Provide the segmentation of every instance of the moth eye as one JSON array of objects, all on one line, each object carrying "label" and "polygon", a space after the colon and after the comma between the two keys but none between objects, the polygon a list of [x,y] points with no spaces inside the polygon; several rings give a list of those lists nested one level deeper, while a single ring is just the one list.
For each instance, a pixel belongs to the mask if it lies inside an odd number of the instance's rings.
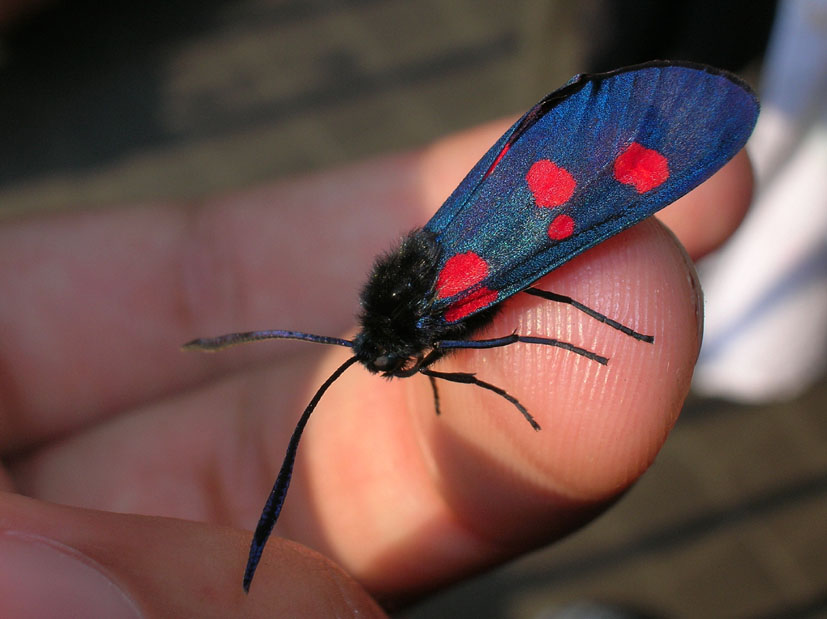
[{"label": "moth eye", "polygon": [[373,360],[373,363],[376,368],[381,371],[386,371],[391,365],[391,358],[387,355],[380,355]]}]

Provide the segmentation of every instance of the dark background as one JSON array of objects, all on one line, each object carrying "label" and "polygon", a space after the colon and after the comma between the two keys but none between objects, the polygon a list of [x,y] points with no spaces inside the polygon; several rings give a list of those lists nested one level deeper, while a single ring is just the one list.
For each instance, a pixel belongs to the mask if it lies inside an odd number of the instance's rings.
[{"label": "dark background", "polygon": [[[518,114],[575,73],[612,68],[657,57],[699,60],[739,71],[756,84],[773,10],[773,2],[668,2],[441,0],[291,0],[99,2],[56,0],[5,25],[0,39],[0,219],[62,209],[99,208],[169,198],[195,199],[429,142],[440,135],[508,114]],[[744,406],[692,398],[654,467],[611,512],[568,540],[438,595],[399,616],[540,618],[559,605],[587,598],[615,602],[663,617],[827,617],[827,383],[822,382],[799,400],[780,405]]]}]

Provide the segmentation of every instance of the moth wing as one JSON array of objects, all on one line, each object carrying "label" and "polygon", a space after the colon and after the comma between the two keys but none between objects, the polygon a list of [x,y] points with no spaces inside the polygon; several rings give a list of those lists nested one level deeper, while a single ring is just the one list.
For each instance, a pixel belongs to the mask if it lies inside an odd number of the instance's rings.
[{"label": "moth wing", "polygon": [[506,132],[473,169],[424,228],[434,234],[442,250],[435,309],[444,311],[447,323],[457,321],[504,300],[582,252],[657,212],[709,178],[741,149],[754,128],[760,106],[750,88],[733,75],[701,65],[655,62],[601,74],[577,76],[562,88],[544,98]]}]

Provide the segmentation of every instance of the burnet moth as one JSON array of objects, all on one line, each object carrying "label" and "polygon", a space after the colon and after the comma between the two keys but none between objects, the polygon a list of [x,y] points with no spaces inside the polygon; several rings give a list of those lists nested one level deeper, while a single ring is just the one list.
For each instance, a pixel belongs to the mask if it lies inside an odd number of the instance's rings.
[{"label": "burnet moth", "polygon": [[514,333],[491,339],[470,339],[474,333],[491,321],[501,302],[519,292],[566,303],[644,343],[653,340],[569,298],[531,287],[536,280],[584,251],[648,217],[705,181],[743,147],[756,122],[760,105],[750,88],[735,76],[718,69],[691,63],[655,61],[600,74],[576,76],[560,89],[548,95],[517,121],[475,166],[428,223],[405,236],[396,250],[378,258],[361,293],[360,331],[352,340],[284,330],[254,331],[193,340],[184,348],[211,351],[256,340],[291,339],[349,347],[353,353],[319,388],[301,416],[289,442],[287,452],[253,537],[242,585],[248,591],[267,540],[279,516],[289,486],[299,441],[309,418],[324,393],[350,366],[360,362],[369,372],[399,378],[421,374],[429,377],[438,411],[437,380],[476,385],[508,400],[536,431],[541,428],[517,398],[501,388],[477,378],[475,374],[434,370],[434,363],[455,349],[492,348],[519,343],[559,347],[605,365],[609,359],[557,339],[524,336]]}]

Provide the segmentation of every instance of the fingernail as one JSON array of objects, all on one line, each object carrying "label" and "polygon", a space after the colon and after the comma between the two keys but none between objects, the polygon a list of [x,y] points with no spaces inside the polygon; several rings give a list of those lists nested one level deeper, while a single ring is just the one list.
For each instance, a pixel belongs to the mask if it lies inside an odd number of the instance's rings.
[{"label": "fingernail", "polygon": [[695,264],[683,246],[679,242],[678,244],[681,250],[682,256],[686,264],[690,288],[692,293],[691,300],[693,304],[696,316],[698,355],[702,344],[704,325],[704,295]]},{"label": "fingernail", "polygon": [[74,549],[51,539],[16,531],[0,531],[0,617],[56,617],[60,616],[134,618],[142,616],[136,603],[107,575],[105,570],[93,560]]}]

